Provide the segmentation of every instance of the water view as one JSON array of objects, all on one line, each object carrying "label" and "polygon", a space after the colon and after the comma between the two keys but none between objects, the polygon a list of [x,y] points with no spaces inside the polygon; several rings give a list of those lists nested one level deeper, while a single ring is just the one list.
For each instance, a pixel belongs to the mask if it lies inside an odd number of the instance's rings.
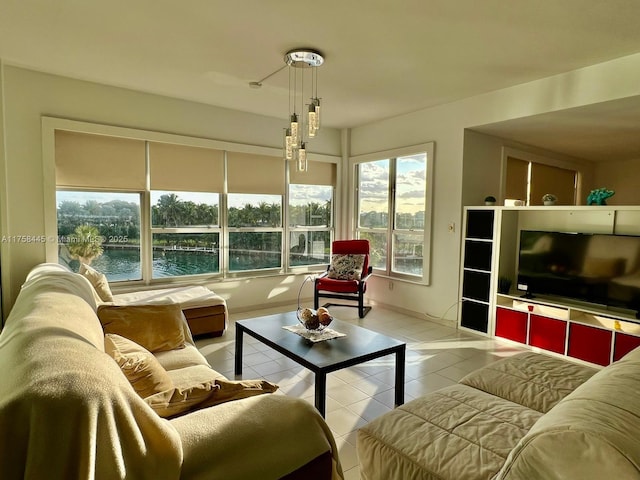
[{"label": "water view", "polygon": [[[153,278],[211,273],[217,273],[219,269],[219,262],[217,253],[178,251],[154,251],[152,266],[152,274]],[[140,252],[136,249],[105,249],[103,255],[93,260],[91,266],[105,275],[109,281],[117,281],[138,280],[142,279]],[[70,260],[67,265],[74,271],[78,271],[79,265],[79,260]]]},{"label": "water view", "polygon": [[[211,252],[200,251],[170,250],[154,249],[152,267],[152,278],[218,273],[220,269],[218,250]],[[106,247],[102,255],[92,261],[91,266],[106,276],[109,281],[119,281],[138,280],[142,278],[140,255],[139,249],[129,248],[110,248]],[[281,266],[281,252],[236,250],[231,252],[230,259],[230,271],[242,271],[266,268],[277,268]],[[328,263],[328,258],[319,258],[309,256],[305,258],[296,260],[296,265],[312,265],[324,263]],[[70,269],[77,272],[79,268],[79,260],[65,260],[60,256],[60,263],[67,265]]]}]

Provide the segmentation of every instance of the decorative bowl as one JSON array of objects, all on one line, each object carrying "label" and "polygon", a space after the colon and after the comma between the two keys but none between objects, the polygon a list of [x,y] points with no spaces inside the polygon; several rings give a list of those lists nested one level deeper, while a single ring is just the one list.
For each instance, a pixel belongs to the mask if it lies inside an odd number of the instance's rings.
[{"label": "decorative bowl", "polygon": [[297,310],[297,317],[300,323],[310,332],[321,332],[332,322],[333,318],[325,307],[321,307],[316,311],[310,308],[299,307]]}]

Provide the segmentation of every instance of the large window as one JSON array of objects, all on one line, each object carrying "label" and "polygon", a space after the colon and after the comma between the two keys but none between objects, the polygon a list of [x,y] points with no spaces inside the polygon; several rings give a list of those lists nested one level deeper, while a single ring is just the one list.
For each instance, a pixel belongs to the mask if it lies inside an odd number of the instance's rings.
[{"label": "large window", "polygon": [[357,169],[356,200],[357,204],[356,237],[370,240],[371,249],[370,262],[377,272],[391,276],[422,282],[428,282],[430,223],[430,185],[432,148],[430,144],[424,151],[396,155],[381,159],[357,159]]},{"label": "large window", "polygon": [[[226,150],[231,144],[150,133],[154,141],[144,139],[145,133],[116,127],[96,128],[102,133],[85,133],[53,127],[51,137],[55,158],[58,246],[57,251],[47,250],[48,259],[56,255],[59,261],[77,270],[81,261],[88,262],[104,273],[110,281],[143,281],[192,275],[231,276],[267,274],[316,269],[328,263],[333,230],[333,196],[336,178],[335,164],[310,160],[309,172],[288,171],[279,151],[239,145],[238,151]],[[78,237],[102,240],[93,250],[92,258],[78,254],[80,247],[67,244],[79,242]],[[247,153],[256,150],[269,154]],[[49,222],[47,231],[54,231]],[[65,125],[76,122],[62,121]]]},{"label": "large window", "polygon": [[335,182],[335,168],[333,164],[310,163],[308,172],[302,173],[290,168],[289,203],[289,266],[296,267],[308,265],[328,264],[332,237],[333,215],[333,194]]},{"label": "large window", "polygon": [[58,261],[74,271],[78,270],[80,262],[87,263],[104,273],[110,281],[138,280],[142,278],[140,238],[140,194],[127,193],[76,191],[60,190],[57,195],[58,247]]},{"label": "large window", "polygon": [[280,268],[282,264],[282,205],[281,196],[275,195],[243,194],[228,194],[229,256],[229,272],[239,271]]},{"label": "large window", "polygon": [[152,266],[152,278],[211,273],[219,273],[220,267],[219,195],[215,193],[151,191]]}]

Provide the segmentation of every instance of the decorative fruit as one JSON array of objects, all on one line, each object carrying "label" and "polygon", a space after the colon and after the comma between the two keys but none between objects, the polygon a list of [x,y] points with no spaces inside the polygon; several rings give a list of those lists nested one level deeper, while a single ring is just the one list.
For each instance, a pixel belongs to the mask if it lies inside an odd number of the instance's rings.
[{"label": "decorative fruit", "polygon": [[304,308],[301,312],[301,317],[304,322],[306,322],[312,320],[315,315],[314,311],[312,309],[308,308]]},{"label": "decorative fruit", "polygon": [[319,322],[318,316],[312,316],[312,318],[308,320],[305,320],[305,326],[307,329],[314,330],[318,329],[320,325],[320,320]]},{"label": "decorative fruit", "polygon": [[331,323],[333,319],[328,310],[324,309],[322,312],[319,308],[318,313],[319,321],[323,326],[327,326]]}]

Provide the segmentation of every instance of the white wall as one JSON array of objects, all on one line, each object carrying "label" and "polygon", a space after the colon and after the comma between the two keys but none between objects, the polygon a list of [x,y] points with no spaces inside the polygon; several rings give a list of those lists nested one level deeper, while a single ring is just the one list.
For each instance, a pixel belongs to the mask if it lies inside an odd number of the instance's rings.
[{"label": "white wall", "polygon": [[[36,72],[4,64],[2,87],[4,94],[4,123],[5,157],[1,166],[6,175],[2,182],[4,197],[0,197],[1,234],[6,237],[27,235],[36,236],[45,234],[44,186],[41,123],[42,115],[96,123],[193,136],[246,144],[280,148],[282,131],[285,121],[216,107]],[[2,281],[5,314],[12,304],[29,269],[38,263],[45,261],[45,244],[17,242],[1,243]],[[297,294],[297,287],[285,294],[280,291],[286,276],[259,281],[250,289],[232,289],[230,285],[214,289],[227,291],[234,297],[229,300],[230,305],[250,305],[294,301]],[[312,145],[314,152],[340,157],[340,130],[324,129]],[[300,278],[294,280],[299,285]]]},{"label": "white wall", "polygon": [[633,160],[596,163],[593,188],[600,188],[604,187],[610,190],[615,190],[615,195],[606,200],[608,205],[640,205],[640,159]]},{"label": "white wall", "polygon": [[[460,243],[460,226],[463,192],[470,188],[472,197],[479,198],[485,190],[484,183],[496,170],[493,164],[487,166],[492,170],[478,177],[471,175],[463,182],[464,132],[466,128],[569,108],[640,95],[640,53],[555,76],[404,115],[356,128],[351,131],[351,155],[353,156],[407,146],[431,141],[435,141],[435,178],[433,210],[432,264],[431,285],[419,287],[395,281],[393,295],[389,293],[386,281],[375,279],[369,290],[371,298],[439,318],[447,312],[444,318],[455,319],[456,309],[450,307],[457,302]],[[456,221],[456,233],[448,233],[448,222]],[[469,166],[469,172],[479,171],[482,167],[481,163]]]}]

